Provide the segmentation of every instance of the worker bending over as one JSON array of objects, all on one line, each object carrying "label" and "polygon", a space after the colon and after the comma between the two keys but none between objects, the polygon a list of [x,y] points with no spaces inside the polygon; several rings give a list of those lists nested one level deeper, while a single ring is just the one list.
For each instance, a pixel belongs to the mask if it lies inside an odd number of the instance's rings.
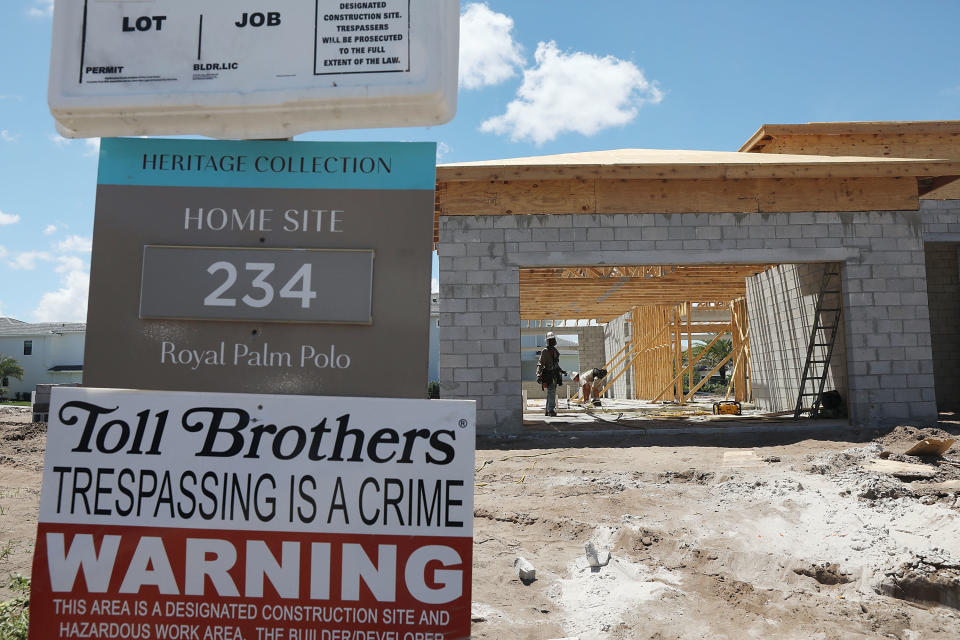
[{"label": "worker bending over", "polygon": [[607,375],[607,370],[602,368],[596,368],[582,373],[574,372],[570,374],[573,381],[581,386],[582,396],[582,403],[590,403],[593,397],[592,404],[595,406],[600,406],[600,402],[599,395],[603,386],[603,381]]}]

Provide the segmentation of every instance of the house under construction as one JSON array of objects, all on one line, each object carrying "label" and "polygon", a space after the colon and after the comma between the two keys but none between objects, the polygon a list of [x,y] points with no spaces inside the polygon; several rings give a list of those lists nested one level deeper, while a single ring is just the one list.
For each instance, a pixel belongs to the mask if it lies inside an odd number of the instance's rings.
[{"label": "house under construction", "polygon": [[685,404],[709,377],[689,351],[692,344],[727,335],[733,346],[722,365],[729,371],[728,395],[770,413],[811,412],[825,389],[838,391],[852,424],[932,423],[941,411],[955,409],[956,354],[960,353],[960,278],[957,255],[960,244],[960,121],[901,123],[817,123],[802,125],[763,125],[738,152],[679,151],[630,149],[442,165],[438,169],[436,244],[440,262],[440,377],[442,397],[476,399],[479,431],[520,431],[525,390],[533,394],[539,386],[523,378],[524,362],[535,349],[524,346],[522,336],[549,331],[578,334],[582,367],[608,365],[608,397]]}]

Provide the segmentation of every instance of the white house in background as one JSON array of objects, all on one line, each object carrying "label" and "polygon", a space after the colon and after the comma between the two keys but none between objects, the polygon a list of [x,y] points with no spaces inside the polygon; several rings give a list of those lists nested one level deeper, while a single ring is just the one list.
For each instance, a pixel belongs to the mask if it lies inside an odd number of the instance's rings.
[{"label": "white house in background", "polygon": [[65,384],[82,382],[83,359],[86,325],[82,323],[29,323],[7,317],[0,317],[0,354],[14,358],[24,370],[23,381],[11,378],[1,385],[8,387],[8,394],[11,398],[17,393],[33,391],[37,384]]}]

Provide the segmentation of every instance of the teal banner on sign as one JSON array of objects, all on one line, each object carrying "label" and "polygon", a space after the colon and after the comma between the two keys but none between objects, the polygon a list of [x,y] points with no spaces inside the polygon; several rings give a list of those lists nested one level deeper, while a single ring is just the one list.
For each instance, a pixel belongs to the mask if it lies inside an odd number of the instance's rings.
[{"label": "teal banner on sign", "polygon": [[183,140],[171,139],[106,138],[101,141],[98,181],[100,185],[133,186],[309,189],[434,190],[436,143],[399,143]]}]

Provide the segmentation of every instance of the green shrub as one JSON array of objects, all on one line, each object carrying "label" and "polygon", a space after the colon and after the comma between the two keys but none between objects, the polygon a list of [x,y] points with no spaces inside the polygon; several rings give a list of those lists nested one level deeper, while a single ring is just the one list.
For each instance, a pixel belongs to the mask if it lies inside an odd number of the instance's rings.
[{"label": "green shrub", "polygon": [[30,579],[23,576],[13,575],[10,579],[9,588],[20,594],[13,598],[0,604],[0,640],[27,640],[29,621],[29,607]]},{"label": "green shrub", "polygon": [[438,381],[430,381],[428,384],[428,399],[439,399],[440,395],[440,385]]}]

